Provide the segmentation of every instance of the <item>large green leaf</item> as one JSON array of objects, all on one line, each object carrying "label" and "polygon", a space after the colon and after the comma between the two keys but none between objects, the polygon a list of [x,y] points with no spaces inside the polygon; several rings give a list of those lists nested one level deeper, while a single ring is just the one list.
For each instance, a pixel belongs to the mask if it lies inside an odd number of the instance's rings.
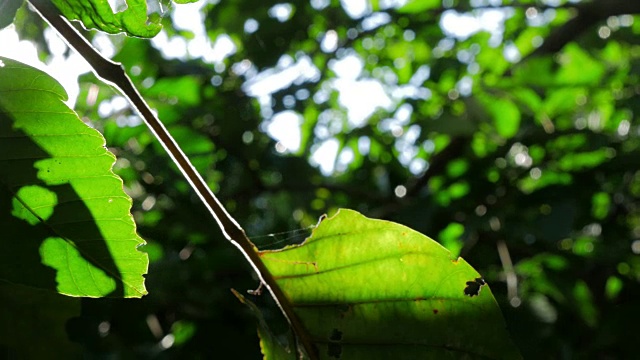
[{"label": "large green leaf", "polygon": [[521,358],[519,353],[509,338],[502,315],[489,287],[475,270],[463,259],[452,257],[449,251],[431,239],[404,226],[386,221],[369,219],[354,211],[342,209],[334,217],[323,220],[308,239],[301,245],[288,247],[281,250],[260,252],[261,257],[285,293],[316,345],[321,358],[362,359],[474,358],[513,359]]},{"label": "large green leaf", "polygon": [[63,103],[67,96],[60,84],[43,72],[12,60],[0,57],[0,225],[3,235],[0,241],[0,280],[53,290],[72,296],[90,296],[139,297],[146,294],[143,275],[147,272],[148,262],[146,254],[136,249],[145,242],[136,234],[135,224],[130,213],[131,199],[124,193],[122,181],[110,170],[116,158],[105,147],[105,140],[99,133],[82,122],[75,113]]}]

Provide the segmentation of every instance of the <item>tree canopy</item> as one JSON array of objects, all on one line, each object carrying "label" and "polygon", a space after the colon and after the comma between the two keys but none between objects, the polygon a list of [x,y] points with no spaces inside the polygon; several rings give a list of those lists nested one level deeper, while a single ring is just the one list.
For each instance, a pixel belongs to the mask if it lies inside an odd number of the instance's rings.
[{"label": "tree canopy", "polygon": [[[202,1],[187,5],[150,1],[148,27],[131,29],[123,16],[108,21],[114,32],[129,31],[130,36],[83,32],[101,51],[120,63],[214,192],[262,251],[302,242],[322,214],[334,215],[338,208],[353,208],[369,217],[395,221],[432,237],[456,256],[460,255],[482,275],[500,305],[511,337],[525,358],[633,358],[640,334],[632,329],[640,316],[635,300],[640,296],[640,129],[637,118],[640,56],[640,3],[621,0],[568,1],[564,0],[456,0],[268,2],[248,0],[226,2]],[[33,357],[44,349],[57,349],[60,356],[79,352],[157,358],[209,357],[222,352],[241,359],[261,356],[253,314],[238,302],[229,288],[243,292],[258,286],[241,254],[223,240],[204,207],[138,117],[112,89],[89,72],[79,78],[80,93],[72,106],[85,122],[103,134],[117,160],[114,167],[133,203],[132,214],[150,261],[146,284],[149,294],[140,299],[70,299],[39,292],[21,305],[1,290],[0,335],[16,331],[7,322],[19,323],[26,336],[0,346],[11,354],[18,342]],[[47,25],[24,4],[12,22],[20,37],[36,43],[42,60],[52,59],[57,52],[43,34]],[[287,326],[269,297],[243,295],[265,309],[260,315],[282,334]],[[152,41],[133,36],[151,36],[163,27]]]}]

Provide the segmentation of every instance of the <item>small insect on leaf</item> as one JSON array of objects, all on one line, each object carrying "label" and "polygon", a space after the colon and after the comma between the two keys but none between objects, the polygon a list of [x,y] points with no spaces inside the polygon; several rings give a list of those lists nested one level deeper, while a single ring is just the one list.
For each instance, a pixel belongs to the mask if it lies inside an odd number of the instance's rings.
[{"label": "small insect on leaf", "polygon": [[482,286],[487,284],[486,283],[484,279],[479,277],[474,280],[466,282],[466,287],[464,290],[464,294],[469,296],[472,297],[478,295],[479,295]]}]

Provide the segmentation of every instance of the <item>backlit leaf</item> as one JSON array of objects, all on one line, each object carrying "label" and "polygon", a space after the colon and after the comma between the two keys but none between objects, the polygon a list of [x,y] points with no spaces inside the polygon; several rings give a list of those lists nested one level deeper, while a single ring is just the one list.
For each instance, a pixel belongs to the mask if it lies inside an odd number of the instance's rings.
[{"label": "backlit leaf", "polygon": [[406,227],[386,221],[369,219],[354,211],[341,209],[334,217],[323,220],[305,243],[275,251],[263,251],[260,255],[291,303],[316,345],[321,358],[361,359],[469,358],[518,359],[520,355],[508,337],[502,315],[489,287],[482,278],[465,260],[451,256],[450,252],[429,238]]},{"label": "backlit leaf", "polygon": [[0,214],[0,222],[4,235],[0,243],[0,280],[56,291],[70,296],[87,296],[140,297],[146,293],[143,275],[147,272],[148,256],[136,249],[145,242],[136,234],[136,228],[130,213],[131,199],[124,193],[122,180],[110,170],[116,158],[105,147],[105,140],[99,133],[82,122],[74,112],[63,103],[67,96],[63,88],[52,78],[40,71],[12,60],[0,57]]}]

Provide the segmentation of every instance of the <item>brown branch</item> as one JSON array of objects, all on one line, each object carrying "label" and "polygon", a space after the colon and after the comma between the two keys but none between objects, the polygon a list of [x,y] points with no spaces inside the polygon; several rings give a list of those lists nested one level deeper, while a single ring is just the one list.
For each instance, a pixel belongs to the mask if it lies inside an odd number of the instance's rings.
[{"label": "brown branch", "polygon": [[317,359],[318,356],[310,336],[298,318],[284,293],[259,257],[257,249],[250,241],[241,227],[226,210],[209,188],[176,142],[140,95],[121,65],[105,58],[91,46],[48,0],[29,0],[39,14],[43,18],[52,26],[69,45],[85,58],[98,78],[118,89],[138,112],[152,132],[165,149],[188,182],[215,219],[227,240],[237,247],[249,262],[278,305],[290,324],[311,359]]}]

